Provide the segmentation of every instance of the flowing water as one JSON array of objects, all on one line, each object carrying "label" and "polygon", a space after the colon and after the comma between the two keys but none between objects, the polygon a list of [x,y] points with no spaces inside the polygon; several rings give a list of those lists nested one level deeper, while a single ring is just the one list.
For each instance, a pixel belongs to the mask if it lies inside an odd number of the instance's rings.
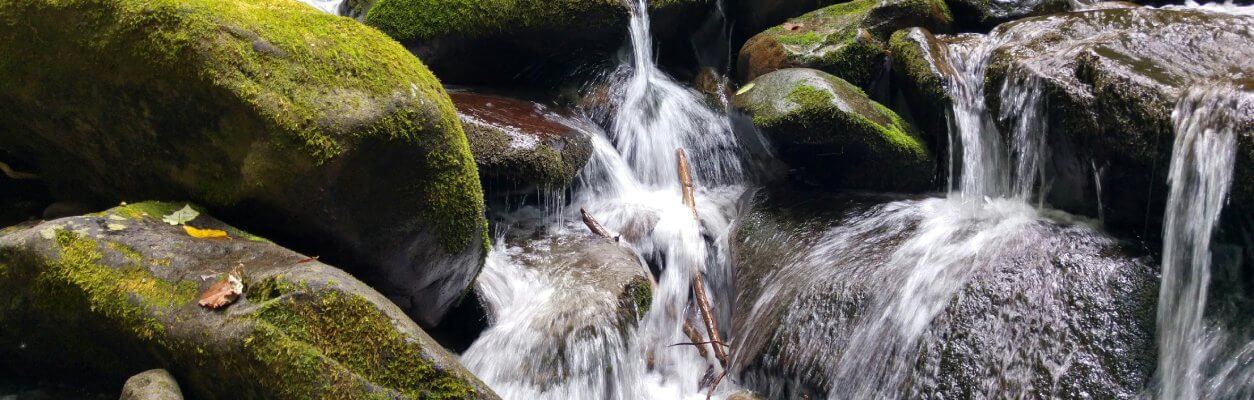
[{"label": "flowing water", "polygon": [[[1238,102],[1243,94],[1230,83],[1191,87],[1178,103],[1172,115],[1176,135],[1169,175],[1171,185],[1163,229],[1162,280],[1158,311],[1159,366],[1158,397],[1164,399],[1185,399],[1208,398],[1245,392],[1245,396],[1254,395],[1254,353],[1254,340],[1238,348],[1236,354],[1225,354],[1230,341],[1241,341],[1239,337],[1228,338],[1222,331],[1204,321],[1212,263],[1212,238],[1232,184],[1236,147]],[[1204,367],[1217,359],[1223,364],[1214,372]]]}]

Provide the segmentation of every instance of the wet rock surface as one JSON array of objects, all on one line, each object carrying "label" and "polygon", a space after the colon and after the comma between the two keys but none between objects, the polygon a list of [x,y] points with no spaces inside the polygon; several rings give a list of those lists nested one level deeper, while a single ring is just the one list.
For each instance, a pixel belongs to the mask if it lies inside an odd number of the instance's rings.
[{"label": "wet rock surface", "polygon": [[[1232,104],[1239,119],[1231,122],[1239,134],[1235,182],[1247,182],[1254,178],[1254,80],[1254,48],[1248,45],[1254,38],[1254,17],[1185,9],[1119,8],[1061,14],[1012,22],[999,27],[993,36],[1015,38],[997,47],[987,73],[985,91],[991,111],[1014,106],[1015,98],[1004,98],[1007,86],[1039,85],[1043,103],[1048,104],[1046,124],[1052,159],[1046,174],[1053,177],[1055,188],[1046,197],[1055,207],[1089,215],[1105,214],[1107,223],[1117,229],[1136,230],[1158,225],[1167,193],[1166,180],[1174,136],[1172,113],[1185,90],[1219,84],[1237,87]],[[1254,188],[1238,184],[1232,190],[1233,205],[1254,202]],[[1093,181],[1093,167],[1101,170],[1103,190],[1099,199]],[[1004,126],[1016,121],[1004,118],[998,122]],[[1101,212],[1095,209],[1099,202],[1105,206]]]},{"label": "wet rock surface", "polygon": [[565,189],[591,156],[591,139],[581,132],[576,120],[563,117],[540,104],[527,101],[466,91],[454,91],[449,94],[458,109],[460,118],[486,190],[490,196],[519,191],[531,191],[535,189]]},{"label": "wet rock surface", "polygon": [[[981,397],[1136,398],[1155,368],[1154,326],[1157,277],[1151,261],[1138,257],[1126,246],[1077,221],[1037,216],[1024,205],[990,204],[981,212],[946,214],[947,200],[767,190],[747,196],[747,210],[733,232],[733,255],[736,265],[735,368],[745,385],[772,398],[824,397],[961,398]],[[911,250],[919,232],[952,232],[956,243],[986,244],[977,249],[937,247],[921,259]],[[896,320],[911,315],[928,315],[935,317],[913,322]],[[919,328],[911,341],[896,336]],[[950,251],[961,253],[958,263],[949,263]],[[959,218],[942,222],[931,218],[946,215]],[[912,260],[931,260],[914,265],[900,263]],[[871,358],[863,363],[841,357]],[[896,362],[898,369],[880,367]]]},{"label": "wet rock surface", "polygon": [[[187,223],[198,228],[224,230],[230,238],[198,239],[161,219],[184,205],[171,203],[139,203],[89,215],[10,227],[0,232],[0,288],[7,294],[0,304],[0,372],[31,380],[73,377],[82,386],[93,380],[118,383],[135,373],[154,367],[165,368],[177,377],[184,393],[194,398],[497,398],[479,381],[461,367],[455,356],[441,348],[394,304],[347,273],[234,228],[203,214]],[[197,298],[228,272],[239,274],[245,287],[240,298],[222,310],[213,310],[197,305]]]},{"label": "wet rock surface", "polygon": [[811,69],[785,69],[764,75],[742,88],[733,100],[736,107],[752,116],[754,124],[774,146],[782,160],[801,171],[797,174],[804,180],[812,180],[826,186],[835,188],[910,191],[926,190],[930,185],[934,166],[931,156],[915,130],[890,110],[872,101],[859,89],[835,76]]},{"label": "wet rock surface", "polygon": [[772,71],[792,67],[802,67],[818,69],[837,76],[870,92],[884,75],[888,68],[888,39],[895,30],[916,26],[922,26],[940,32],[946,31],[952,19],[944,3],[938,0],[897,0],[886,2],[879,0],[857,0],[831,6],[799,16],[754,36],[740,50],[737,67],[741,81],[747,82]]},{"label": "wet rock surface", "polygon": [[418,59],[388,37],[353,20],[328,15],[299,2],[285,0],[77,1],[31,2],[0,9],[0,52],[14,56],[0,65],[0,103],[0,146],[34,167],[57,199],[111,204],[146,199],[188,199],[302,242],[317,242],[323,252],[344,254],[340,259],[399,301],[421,322],[432,326],[469,286],[486,253],[482,192],[473,160],[454,109],[439,82]]},{"label": "wet rock surface", "polygon": [[957,28],[963,31],[986,31],[1001,23],[1027,17],[1045,15],[1072,10],[1073,2],[1069,0],[946,0],[953,13]]},{"label": "wet rock surface", "polygon": [[177,382],[169,372],[163,369],[154,369],[139,373],[127,379],[123,386],[120,400],[183,400],[183,396]]}]

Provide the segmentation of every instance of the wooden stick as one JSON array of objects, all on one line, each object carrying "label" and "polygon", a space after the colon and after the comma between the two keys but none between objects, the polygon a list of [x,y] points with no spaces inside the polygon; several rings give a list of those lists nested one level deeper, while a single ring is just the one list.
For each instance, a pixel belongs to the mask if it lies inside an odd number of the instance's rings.
[{"label": "wooden stick", "polygon": [[583,221],[592,233],[604,238],[611,239],[615,241],[619,241],[619,236],[612,234],[597,221],[583,208],[580,209]]},{"label": "wooden stick", "polygon": [[[728,363],[728,356],[724,348],[718,329],[717,322],[713,314],[707,297],[702,273],[694,266],[692,281],[692,287],[697,305],[711,342],[717,343],[711,347],[721,366],[726,370]],[[684,203],[689,207],[695,220],[700,224],[696,208],[694,190],[688,161],[685,153],[682,148],[676,150],[678,173],[682,189]]]},{"label": "wooden stick", "polygon": [[692,326],[691,321],[686,318],[685,319],[683,327],[683,331],[695,345],[701,357],[705,358],[708,353],[703,344],[702,338],[699,332]]}]

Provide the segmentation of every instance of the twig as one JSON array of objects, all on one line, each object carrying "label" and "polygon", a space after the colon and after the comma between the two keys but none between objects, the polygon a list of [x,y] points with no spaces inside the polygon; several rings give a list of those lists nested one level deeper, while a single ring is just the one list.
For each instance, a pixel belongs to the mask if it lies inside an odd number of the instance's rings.
[{"label": "twig", "polygon": [[[718,329],[717,322],[713,314],[706,294],[703,276],[695,264],[692,279],[692,287],[694,296],[711,342],[722,343]],[[676,150],[678,175],[680,180],[684,202],[690,209],[695,220],[700,223],[696,208],[694,190],[688,161],[685,153],[682,148]],[[711,346],[721,366],[726,370],[728,363],[728,356],[725,350],[720,346]]]},{"label": "twig", "polygon": [[710,344],[715,344],[727,347],[730,347],[724,343],[719,342],[707,341],[702,342],[690,343],[689,342],[677,343],[667,346],[668,347],[672,347],[684,345],[689,345],[698,346]]},{"label": "twig", "polygon": [[593,216],[582,207],[580,210],[584,224],[589,228],[591,232],[599,236],[607,239],[611,239],[615,241],[619,241],[619,235],[611,234],[608,230],[592,217]]},{"label": "twig", "polygon": [[[684,319],[683,331],[690,339],[694,343],[698,343],[703,342],[700,334],[692,325],[690,320],[686,316]],[[694,345],[702,358],[707,357],[708,353],[705,347],[701,345]]]},{"label": "twig", "polygon": [[25,180],[38,179],[38,175],[31,173],[19,172],[14,170],[7,164],[1,161],[0,162],[0,170],[3,174],[11,179],[18,180]]},{"label": "twig", "polygon": [[721,381],[727,374],[727,370],[728,369],[724,368],[723,372],[717,377],[711,386],[707,394],[707,400],[711,399],[714,392],[717,388]]}]

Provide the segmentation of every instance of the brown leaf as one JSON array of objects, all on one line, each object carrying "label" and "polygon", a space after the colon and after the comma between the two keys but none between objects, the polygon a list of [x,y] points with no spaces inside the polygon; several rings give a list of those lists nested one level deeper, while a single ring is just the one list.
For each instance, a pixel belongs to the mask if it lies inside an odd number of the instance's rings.
[{"label": "brown leaf", "polygon": [[298,261],[295,263],[299,264],[313,262],[318,260],[320,256],[313,256]]},{"label": "brown leaf", "polygon": [[212,309],[219,309],[228,306],[238,299],[243,290],[243,285],[241,280],[235,274],[227,274],[224,278],[216,282],[207,290],[202,294],[198,303],[200,306]]},{"label": "brown leaf", "polygon": [[783,28],[789,31],[794,31],[798,30],[804,26],[802,24],[792,23],[788,22],[783,24]]}]

